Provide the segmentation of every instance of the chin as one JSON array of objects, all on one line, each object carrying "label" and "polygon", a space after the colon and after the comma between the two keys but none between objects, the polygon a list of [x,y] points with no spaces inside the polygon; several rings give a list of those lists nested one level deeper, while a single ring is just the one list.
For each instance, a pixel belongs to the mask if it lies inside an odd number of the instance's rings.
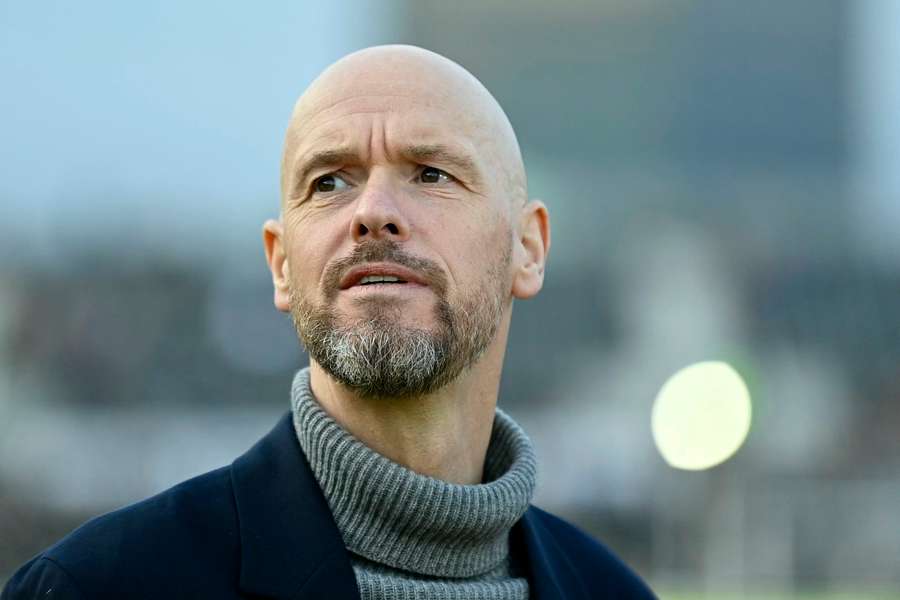
[{"label": "chin", "polygon": [[415,319],[408,316],[399,316],[379,314],[376,315],[367,315],[338,321],[338,328],[348,332],[355,332],[360,333],[365,330],[372,332],[392,332],[398,334],[418,332],[430,334],[440,334],[440,327],[432,320]]},{"label": "chin", "polygon": [[437,325],[434,306],[415,306],[401,305],[389,299],[373,298],[355,304],[346,316],[340,319],[346,325],[361,325],[367,323],[375,323],[386,327],[395,326],[403,326],[414,329],[423,330],[430,330],[435,329]]}]

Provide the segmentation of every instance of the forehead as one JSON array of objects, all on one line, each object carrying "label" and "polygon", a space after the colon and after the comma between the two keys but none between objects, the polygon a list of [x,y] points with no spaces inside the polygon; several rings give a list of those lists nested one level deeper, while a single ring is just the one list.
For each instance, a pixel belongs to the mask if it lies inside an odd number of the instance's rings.
[{"label": "forehead", "polygon": [[472,111],[467,111],[454,102],[448,102],[431,94],[414,95],[407,93],[358,93],[341,98],[331,97],[296,112],[288,137],[288,144],[293,147],[291,160],[300,155],[329,146],[346,148],[351,147],[362,153],[383,148],[389,152],[398,145],[418,144],[452,146],[476,157],[484,139],[484,127],[478,127]]}]

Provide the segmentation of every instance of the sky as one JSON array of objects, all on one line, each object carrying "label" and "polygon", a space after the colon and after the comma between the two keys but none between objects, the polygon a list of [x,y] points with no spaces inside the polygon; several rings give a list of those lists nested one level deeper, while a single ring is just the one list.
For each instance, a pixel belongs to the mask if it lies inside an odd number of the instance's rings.
[{"label": "sky", "polygon": [[114,247],[125,255],[157,251],[211,260],[260,254],[261,220],[277,214],[279,154],[284,131],[294,100],[322,68],[348,52],[371,44],[391,42],[402,29],[396,4],[355,0],[310,3],[284,0],[255,4],[204,1],[133,3],[89,0],[84,2],[0,2],[0,64],[5,91],[0,96],[0,158],[4,167],[0,185],[0,244],[5,260],[55,263],[74,249]]}]

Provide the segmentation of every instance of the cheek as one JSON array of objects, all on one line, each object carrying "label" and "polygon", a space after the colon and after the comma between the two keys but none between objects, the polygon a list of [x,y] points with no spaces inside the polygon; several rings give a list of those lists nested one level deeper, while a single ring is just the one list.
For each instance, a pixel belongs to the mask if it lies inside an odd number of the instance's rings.
[{"label": "cheek", "polygon": [[309,254],[308,250],[303,248],[298,248],[295,254],[295,258],[292,262],[291,279],[294,292],[301,294],[306,298],[312,298],[315,290],[316,276],[315,277],[316,267],[312,261],[308,260]]},{"label": "cheek", "polygon": [[486,232],[482,226],[478,231],[459,232],[459,238],[454,245],[454,257],[457,262],[456,274],[464,289],[470,290],[475,286],[496,290],[498,286],[504,286],[509,276],[509,263],[511,248],[510,230],[502,223],[498,223],[495,227]]},{"label": "cheek", "polygon": [[296,235],[289,249],[288,260],[290,271],[290,280],[293,293],[297,294],[307,300],[318,299],[321,279],[327,263],[328,252],[324,250],[325,244],[324,240],[304,235]]}]

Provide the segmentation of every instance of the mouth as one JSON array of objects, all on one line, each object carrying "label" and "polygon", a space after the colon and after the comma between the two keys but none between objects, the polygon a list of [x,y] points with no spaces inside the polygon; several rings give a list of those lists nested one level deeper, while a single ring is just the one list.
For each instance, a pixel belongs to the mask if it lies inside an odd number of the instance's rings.
[{"label": "mouth", "polygon": [[347,272],[340,282],[340,289],[345,290],[358,287],[362,288],[383,289],[408,286],[428,286],[424,279],[414,272],[399,265],[388,263],[373,263],[356,267]]}]

